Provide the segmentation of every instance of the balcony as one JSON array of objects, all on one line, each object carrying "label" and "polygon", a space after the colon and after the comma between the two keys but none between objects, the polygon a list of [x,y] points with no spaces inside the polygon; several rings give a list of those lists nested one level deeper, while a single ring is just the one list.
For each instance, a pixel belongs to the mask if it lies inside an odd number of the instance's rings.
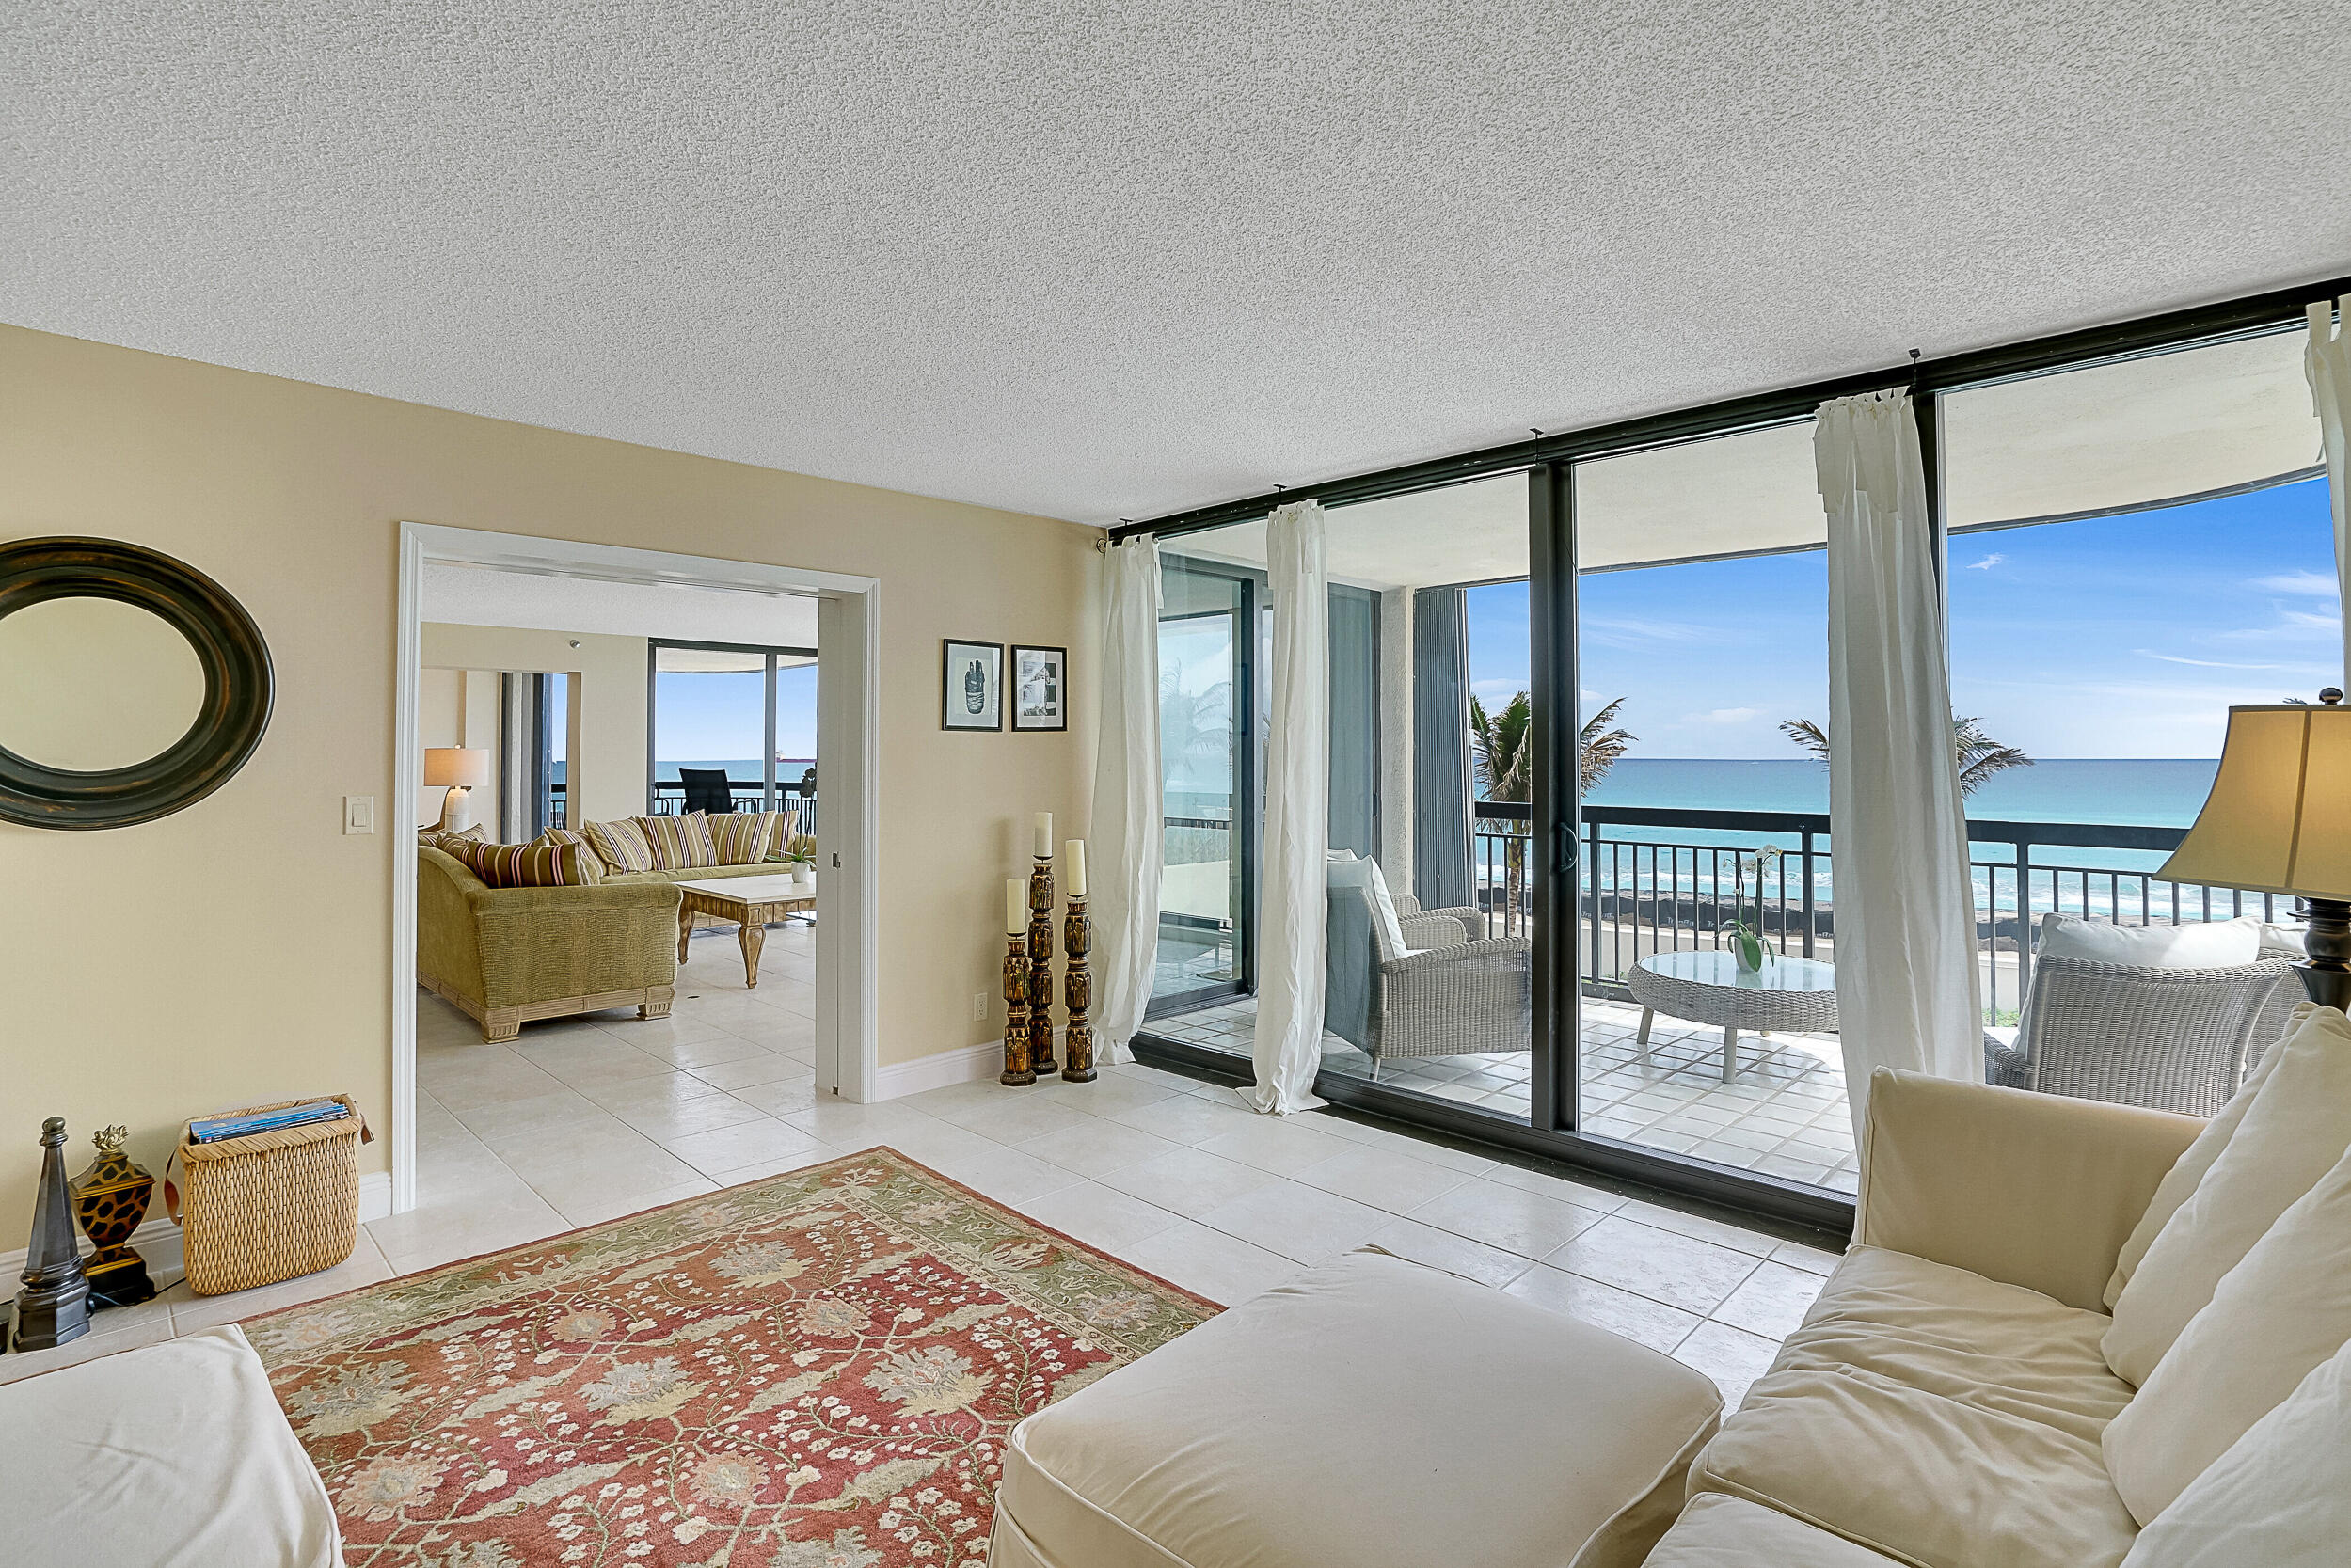
[{"label": "balcony", "polygon": [[[1581,1131],[1715,1164],[1850,1193],[1857,1181],[1839,1044],[1834,1033],[1740,1036],[1733,1076],[1724,1081],[1720,1029],[1657,1016],[1645,1053],[1634,1040],[1642,1010],[1623,986],[1624,973],[1650,953],[1720,948],[1734,919],[1755,925],[1773,953],[1835,961],[1834,864],[1827,815],[1589,806],[1582,814],[1581,902],[1576,937],[1581,1006],[1579,1074]],[[2030,970],[2038,918],[2050,911],[2130,924],[2175,924],[2238,917],[2290,918],[2290,899],[2161,881],[2152,870],[2184,833],[2180,828],[1986,820],[1969,824],[1986,1033],[2011,1039]],[[1247,1055],[1256,1003],[1247,992],[1247,957],[1218,900],[1232,883],[1229,822],[1206,818],[1170,819],[1158,990],[1146,1029],[1169,1039]],[[1490,934],[1527,936],[1537,920],[1526,806],[1479,802],[1470,885]],[[1523,1051],[1383,1061],[1380,1086],[1468,1105],[1517,1121],[1529,1117],[1532,1054]],[[1326,1033],[1323,1071],[1368,1080],[1373,1063],[1359,1049]],[[1758,884],[1749,858],[1768,845],[1783,851]]]}]

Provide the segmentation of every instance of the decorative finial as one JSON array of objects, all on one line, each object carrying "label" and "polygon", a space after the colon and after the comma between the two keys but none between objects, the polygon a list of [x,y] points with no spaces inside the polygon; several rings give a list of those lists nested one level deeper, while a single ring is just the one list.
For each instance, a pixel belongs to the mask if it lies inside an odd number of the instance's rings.
[{"label": "decorative finial", "polygon": [[119,1152],[128,1135],[127,1126],[115,1125],[100,1129],[93,1135],[93,1144],[102,1152]]},{"label": "decorative finial", "polygon": [[40,1142],[43,1148],[61,1148],[67,1140],[65,1118],[53,1117],[45,1119]]}]

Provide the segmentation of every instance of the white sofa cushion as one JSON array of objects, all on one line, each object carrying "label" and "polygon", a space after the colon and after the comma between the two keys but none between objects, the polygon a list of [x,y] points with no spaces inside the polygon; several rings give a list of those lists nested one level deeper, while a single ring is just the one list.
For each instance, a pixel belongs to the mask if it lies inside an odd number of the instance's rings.
[{"label": "white sofa cushion", "polygon": [[2209,1303],[2194,1316],[2134,1400],[2106,1429],[2101,1442],[2110,1473],[2126,1504],[2142,1525],[2153,1519],[2260,1418],[2288,1397],[2307,1374],[2351,1339],[2351,1153],[2347,1153],[2316,1185],[2293,1204],[2216,1287]]},{"label": "white sofa cushion", "polygon": [[1218,1317],[1020,1423],[1004,1456],[991,1560],[995,1568],[1171,1568],[1178,1564],[1346,1564],[1358,1568],[1435,1564],[1454,1568],[1633,1568],[1678,1512],[1689,1458],[1715,1430],[1722,1403],[1712,1382],[1655,1351],[1519,1299],[1389,1255],[1366,1250],[1324,1264]]},{"label": "white sofa cushion", "polygon": [[2141,1387],[2192,1318],[2209,1303],[2221,1277],[2241,1261],[2287,1208],[2310,1191],[2351,1147],[2351,1021],[2334,1009],[2313,1009],[2264,1064],[2262,1079],[2237,1126],[2191,1193],[2164,1224],[2115,1301],[2114,1320],[2103,1341],[2107,1361],[2119,1376]]},{"label": "white sofa cushion", "polygon": [[2079,918],[2053,912],[2043,915],[2034,957],[2061,957],[2111,964],[2174,969],[2233,967],[2252,963],[2260,955],[2264,938],[2263,924],[2251,916],[2224,921],[2135,926]]},{"label": "white sofa cushion", "polygon": [[2122,1568],[2340,1568],[2351,1552],[2351,1344],[2309,1373],[2288,1398],[2260,1419],[2142,1531]]},{"label": "white sofa cushion", "polygon": [[1937,1568],[2114,1568],[2129,1549],[2137,1526],[2105,1475],[2098,1436],[2132,1391],[2105,1368],[2098,1342],[2107,1319],[2026,1290],[1906,1254],[1864,1245],[1851,1250],[1766,1375],[1692,1468],[1692,1489],[1740,1496],[1836,1533],[1876,1553]]},{"label": "white sofa cushion", "polygon": [[18,1544],[11,1560],[34,1561],[56,1550],[61,1560],[136,1568],[342,1568],[339,1532],[327,1492],[274,1398],[266,1372],[238,1328],[228,1325],[96,1359],[0,1386],[0,1528]]},{"label": "white sofa cushion", "polygon": [[2104,1303],[2110,1310],[2158,1233],[2195,1190],[2237,1131],[2263,1084],[2275,1065],[2285,1039],[2293,1037],[2316,1008],[2307,1001],[2294,1007],[2280,1039],[2269,1043],[2231,1100],[2208,1122],[2168,1172],[2121,1248],[2104,1293]]},{"label": "white sofa cushion", "polygon": [[1903,1568],[1898,1561],[1760,1504],[1726,1494],[1708,1493],[1694,1497],[1647,1560],[1643,1568]]}]

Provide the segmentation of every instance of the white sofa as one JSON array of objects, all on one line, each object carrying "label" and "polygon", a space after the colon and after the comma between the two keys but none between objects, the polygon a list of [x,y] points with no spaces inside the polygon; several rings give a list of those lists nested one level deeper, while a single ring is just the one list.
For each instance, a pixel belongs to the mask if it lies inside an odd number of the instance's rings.
[{"label": "white sofa", "polygon": [[[2128,1551],[2138,1529],[2106,1475],[2099,1437],[2135,1391],[2109,1369],[2100,1344],[2110,1320],[2100,1305],[2119,1251],[2202,1121],[2166,1113],[1880,1070],[1871,1081],[1855,1243],[1763,1378],[1692,1467],[1694,1508],[1650,1560],[1655,1568],[1787,1563],[1805,1534],[1844,1537],[1803,1545],[1824,1565],[1913,1563],[1940,1568],[2113,1568]],[[1749,1516],[1714,1497],[1758,1505],[1780,1516],[1740,1554],[1706,1541]]]},{"label": "white sofa", "polygon": [[340,1536],[328,1494],[273,1395],[265,1370],[238,1328],[227,1325],[0,1386],[0,1528],[13,1544],[8,1561],[85,1563],[110,1568],[342,1568]]}]

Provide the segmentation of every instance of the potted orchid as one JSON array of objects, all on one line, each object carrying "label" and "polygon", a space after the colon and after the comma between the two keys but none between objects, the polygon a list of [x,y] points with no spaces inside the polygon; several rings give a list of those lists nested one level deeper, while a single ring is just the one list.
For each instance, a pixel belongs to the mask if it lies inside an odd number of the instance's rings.
[{"label": "potted orchid", "polygon": [[796,887],[814,886],[817,842],[811,835],[794,835],[785,844],[782,858]]},{"label": "potted orchid", "polygon": [[[1734,864],[1734,919],[1722,928],[1727,933],[1738,968],[1745,974],[1760,973],[1771,956],[1760,932],[1762,900],[1766,875],[1783,853],[1778,847],[1768,845],[1754,855],[1739,857]],[[1755,879],[1755,922],[1746,921],[1745,893],[1746,879],[1751,873]]]}]

